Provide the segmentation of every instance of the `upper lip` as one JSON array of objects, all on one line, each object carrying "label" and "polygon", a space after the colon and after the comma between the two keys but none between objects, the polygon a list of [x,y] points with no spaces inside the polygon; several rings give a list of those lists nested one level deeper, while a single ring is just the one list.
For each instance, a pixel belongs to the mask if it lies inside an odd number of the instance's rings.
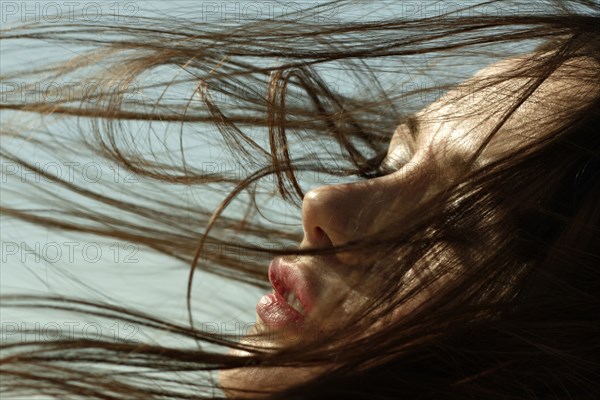
[{"label": "upper lip", "polygon": [[284,298],[290,291],[294,293],[302,305],[305,311],[305,315],[309,314],[314,305],[313,294],[314,285],[311,285],[307,276],[298,265],[286,263],[282,258],[278,257],[271,261],[269,268],[269,281],[276,292]]}]

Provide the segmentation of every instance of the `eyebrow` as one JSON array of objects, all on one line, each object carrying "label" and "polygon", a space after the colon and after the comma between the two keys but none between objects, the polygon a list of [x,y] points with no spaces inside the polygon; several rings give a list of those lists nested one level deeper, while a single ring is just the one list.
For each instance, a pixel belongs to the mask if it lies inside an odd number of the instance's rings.
[{"label": "eyebrow", "polygon": [[405,124],[407,127],[411,136],[414,138],[412,139],[417,139],[417,138],[419,131],[419,121],[415,114],[411,114],[405,117]]}]

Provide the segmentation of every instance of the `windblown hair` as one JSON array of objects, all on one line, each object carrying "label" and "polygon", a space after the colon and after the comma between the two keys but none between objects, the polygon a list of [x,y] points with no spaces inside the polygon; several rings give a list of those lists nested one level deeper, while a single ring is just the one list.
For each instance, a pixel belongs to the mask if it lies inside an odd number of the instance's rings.
[{"label": "windblown hair", "polygon": [[[29,180],[12,189],[22,202],[2,201],[2,217],[56,230],[139,244],[150,254],[162,254],[189,268],[188,320],[168,321],[126,305],[80,298],[23,294],[2,295],[2,309],[56,310],[136,324],[175,340],[131,342],[80,336],[53,340],[2,341],[2,398],[29,398],[37,394],[56,398],[117,399],[181,399],[218,398],[208,372],[235,368],[328,366],[326,371],[286,390],[254,395],[276,399],[595,399],[600,391],[600,95],[582,107],[555,104],[561,123],[551,127],[538,123],[539,139],[466,174],[392,228],[337,248],[305,250],[292,246],[303,238],[300,218],[291,225],[276,222],[281,210],[264,208],[262,199],[275,195],[299,211],[309,176],[352,182],[380,177],[379,165],[395,127],[422,106],[419,101],[455,88],[461,77],[450,74],[452,61],[471,67],[487,65],[498,56],[532,54],[520,67],[485,82],[488,87],[514,78],[526,78],[526,84],[503,98],[501,123],[481,134],[492,136],[553,72],[568,61],[587,56],[600,62],[600,4],[590,0],[541,3],[534,12],[485,13],[480,10],[518,9],[521,3],[493,1],[454,12],[421,18],[390,16],[363,21],[331,21],[306,18],[319,10],[295,16],[229,25],[172,18],[137,17],[135,23],[73,21],[65,24],[37,23],[2,30],[3,49],[20,40],[44,40],[45,46],[84,45],[85,51],[66,62],[2,72],[2,82],[28,81],[27,94],[36,91],[35,81],[74,80],[96,83],[93,102],[88,93],[52,98],[32,95],[14,100],[4,87],[1,109],[4,116],[2,130],[2,161],[43,177],[44,182]],[[267,261],[277,255],[322,255],[366,249],[379,257],[365,265],[362,285],[378,296],[356,312],[355,319],[312,341],[270,350],[238,342],[235,337],[204,330],[192,319],[194,272],[205,272],[268,290]],[[76,184],[35,162],[40,153],[59,159],[88,158],[114,167],[141,183],[133,188],[105,179],[101,185]],[[444,83],[429,87],[387,85],[392,70],[396,81],[409,78],[398,70],[433,78],[436,64],[445,72]],[[238,173],[203,166],[198,148],[226,150]],[[386,317],[433,287],[436,294],[401,318],[390,322]],[[435,270],[409,273],[420,259],[447,256]],[[581,68],[582,90],[600,83],[598,68]],[[328,10],[346,10],[361,3],[354,1],[328,2]],[[331,70],[353,83],[356,87],[338,87],[332,83]],[[244,350],[247,355],[228,355],[211,345]],[[43,116],[44,128],[31,129],[31,117]],[[222,193],[222,202],[210,205],[209,197]],[[240,249],[253,257],[239,258],[232,249]],[[172,344],[184,339],[193,341],[187,347]]]}]

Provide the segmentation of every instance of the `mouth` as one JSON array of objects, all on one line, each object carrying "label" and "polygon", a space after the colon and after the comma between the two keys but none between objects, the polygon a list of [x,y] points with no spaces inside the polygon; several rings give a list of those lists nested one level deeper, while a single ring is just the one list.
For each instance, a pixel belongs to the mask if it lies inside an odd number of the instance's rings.
[{"label": "mouth", "polygon": [[306,276],[298,265],[288,264],[284,262],[281,258],[276,258],[270,263],[269,270],[269,280],[273,288],[273,292],[262,297],[259,301],[256,307],[257,313],[261,320],[268,326],[276,328],[280,328],[294,324],[299,325],[303,323],[305,319],[311,312],[313,308],[313,301],[314,297],[311,291],[315,288],[310,284]]}]

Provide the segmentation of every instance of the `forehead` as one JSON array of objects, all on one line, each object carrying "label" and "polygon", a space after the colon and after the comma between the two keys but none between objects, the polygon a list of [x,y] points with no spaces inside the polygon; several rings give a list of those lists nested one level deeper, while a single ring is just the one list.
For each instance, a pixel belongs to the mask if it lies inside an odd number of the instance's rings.
[{"label": "forehead", "polygon": [[[479,147],[498,124],[504,121],[503,125],[490,141],[481,155],[480,161],[485,162],[539,137],[557,127],[568,122],[568,116],[578,109],[586,105],[600,94],[600,84],[598,78],[599,63],[589,57],[582,57],[565,62],[544,80],[539,85],[532,94],[527,91],[537,78],[529,70],[551,54],[545,53],[507,59],[493,64],[483,69],[466,81],[447,93],[439,100],[420,111],[417,115],[424,144],[433,152],[450,154],[454,157],[467,158]],[[527,97],[522,103],[518,104],[523,95]]]}]

